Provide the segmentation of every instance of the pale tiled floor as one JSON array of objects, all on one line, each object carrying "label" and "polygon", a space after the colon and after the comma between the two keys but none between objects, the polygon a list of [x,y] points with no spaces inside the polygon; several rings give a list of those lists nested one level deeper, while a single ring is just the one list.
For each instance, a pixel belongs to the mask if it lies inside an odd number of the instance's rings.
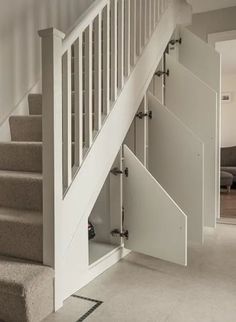
[{"label": "pale tiled floor", "polygon": [[[188,267],[183,267],[142,255],[133,253],[77,293],[83,296],[97,299],[105,302],[84,321],[89,322],[223,322],[236,322],[236,225],[225,225],[219,224],[216,230],[207,229],[204,246],[190,246],[188,257]],[[74,298],[67,301],[63,309],[50,317],[45,321],[75,322],[91,307],[91,303]]]}]

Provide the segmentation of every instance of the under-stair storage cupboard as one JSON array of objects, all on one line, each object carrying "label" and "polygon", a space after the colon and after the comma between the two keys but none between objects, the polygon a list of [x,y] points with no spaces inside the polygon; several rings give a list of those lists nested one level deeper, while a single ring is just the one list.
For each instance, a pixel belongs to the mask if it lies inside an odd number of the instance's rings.
[{"label": "under-stair storage cupboard", "polygon": [[[90,240],[86,234],[87,246],[81,253],[85,252],[83,270],[80,277],[81,287],[115,263],[131,251],[137,252],[182,265],[187,265],[187,243],[195,243],[202,244],[204,240],[203,230],[206,223],[213,222],[214,214],[208,210],[215,208],[216,196],[215,189],[216,185],[214,171],[205,175],[212,163],[216,168],[216,156],[217,146],[216,142],[217,130],[216,126],[217,98],[217,93],[180,63],[178,46],[184,46],[188,40],[184,38],[185,29],[181,29],[183,34],[182,38],[177,38],[179,28],[174,34],[156,70],[146,93],[135,115],[125,139],[107,177],[89,217],[89,222],[94,230],[94,236]],[[194,117],[200,125],[200,129],[194,128]],[[88,222],[84,220],[83,229],[87,231]],[[208,110],[207,122],[204,114],[203,110]],[[185,93],[183,84],[187,84],[188,89]],[[196,105],[193,101],[192,97],[196,97]],[[189,120],[186,116],[189,109]],[[206,46],[206,51],[212,51]]]},{"label": "under-stair storage cupboard", "polygon": [[124,144],[112,168],[89,217],[89,221],[93,226],[95,237],[88,241],[88,263],[90,271],[98,272],[110,262],[115,255],[121,257],[127,254],[131,250],[180,264],[187,265],[187,217],[174,201],[155,179],[132,151]]}]

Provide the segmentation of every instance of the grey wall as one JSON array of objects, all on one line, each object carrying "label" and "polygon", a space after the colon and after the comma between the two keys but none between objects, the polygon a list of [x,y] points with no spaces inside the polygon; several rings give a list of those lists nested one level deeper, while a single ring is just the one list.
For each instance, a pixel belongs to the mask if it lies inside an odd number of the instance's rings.
[{"label": "grey wall", "polygon": [[236,7],[230,7],[232,8],[228,8],[204,13],[196,14],[193,15],[192,25],[188,27],[190,28],[189,29],[204,40],[207,41],[209,32],[210,33],[214,33],[226,31],[231,30],[236,30]]},{"label": "grey wall", "polygon": [[66,32],[84,10],[94,1],[92,0],[2,0],[0,2],[0,123],[2,123],[12,112],[21,101],[30,88],[35,85],[40,78],[40,40],[37,34],[37,30],[54,26],[62,31]]}]

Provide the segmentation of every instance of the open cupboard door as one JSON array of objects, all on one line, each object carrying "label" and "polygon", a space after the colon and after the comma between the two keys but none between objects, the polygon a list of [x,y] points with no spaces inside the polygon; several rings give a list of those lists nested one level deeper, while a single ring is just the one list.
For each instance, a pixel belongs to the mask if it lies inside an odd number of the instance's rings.
[{"label": "open cupboard door", "polygon": [[187,265],[187,217],[183,212],[156,180],[125,144],[124,146],[124,166],[126,170],[124,178],[124,227],[128,232],[128,238],[125,242],[125,247],[128,249],[165,260],[171,262],[183,265]]}]

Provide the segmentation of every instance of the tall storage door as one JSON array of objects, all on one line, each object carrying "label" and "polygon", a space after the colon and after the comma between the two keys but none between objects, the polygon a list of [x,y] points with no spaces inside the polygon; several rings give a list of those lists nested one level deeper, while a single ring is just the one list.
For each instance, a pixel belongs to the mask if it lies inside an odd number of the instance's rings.
[{"label": "tall storage door", "polygon": [[[219,203],[220,191],[220,104],[221,106],[220,97],[220,91],[221,83],[220,85],[221,71],[220,54],[216,50],[194,34],[184,27],[180,27],[179,31],[179,35],[182,41],[180,46],[178,46],[179,50],[179,62],[204,82],[210,87],[217,92],[217,110],[216,114],[217,118],[217,147],[218,151],[217,156],[217,186],[218,197],[216,201],[216,208],[218,215],[220,210]],[[214,212],[208,213],[205,219],[205,225],[210,227],[214,227],[216,220]]]},{"label": "tall storage door", "polygon": [[179,34],[182,43],[178,46],[179,52],[178,59],[179,57],[179,62],[187,68],[210,87],[219,93],[220,89],[220,77],[221,73],[220,60],[220,54],[216,50],[201,39],[195,35],[190,31],[184,27],[180,27]]},{"label": "tall storage door", "polygon": [[149,120],[149,170],[156,179],[187,215],[188,219],[188,240],[195,243],[203,243],[204,210],[204,166],[203,162],[204,158],[204,150],[203,143],[194,135],[192,131],[185,126],[177,117],[164,106],[153,96],[149,93],[148,98],[148,104],[149,108],[152,112],[152,119]]},{"label": "tall storage door", "polygon": [[204,197],[204,213],[206,220],[206,222],[215,221],[216,208],[218,195],[217,184],[217,93],[209,87],[186,68],[168,55],[166,55],[166,65],[170,75],[166,79],[166,98],[165,100],[167,108],[173,112],[177,117],[199,137],[204,144],[204,188],[205,192]]},{"label": "tall storage door", "polygon": [[127,146],[124,146],[124,165],[128,170],[128,176],[124,176],[124,228],[128,230],[129,234],[128,240],[125,240],[125,247],[128,249],[182,265],[187,265],[187,217],[183,212],[137,158]]}]

